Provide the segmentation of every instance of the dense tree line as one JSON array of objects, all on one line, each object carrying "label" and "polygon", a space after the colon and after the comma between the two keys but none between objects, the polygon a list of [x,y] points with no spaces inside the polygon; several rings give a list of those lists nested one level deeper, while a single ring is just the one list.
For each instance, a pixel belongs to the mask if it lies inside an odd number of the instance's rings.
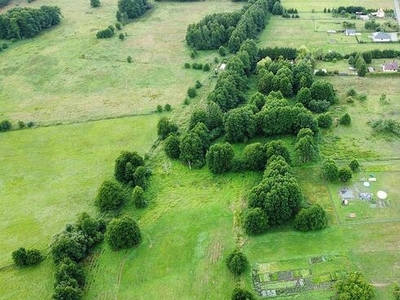
[{"label": "dense tree line", "polygon": [[206,50],[217,49],[221,46],[227,43],[234,29],[237,25],[239,21],[242,14],[241,10],[236,12],[226,13],[220,13],[208,15],[201,20],[197,23],[188,25],[186,36],[186,41],[189,46],[194,48],[198,50]]},{"label": "dense tree line", "polygon": [[41,31],[51,27],[60,23],[61,13],[60,8],[55,6],[42,6],[38,9],[26,7],[16,7],[8,11],[0,16],[0,39],[18,39],[31,38],[39,34]]},{"label": "dense tree line", "polygon": [[4,6],[8,5],[11,0],[0,0],[0,7],[4,7]]},{"label": "dense tree line", "polygon": [[52,298],[57,300],[66,299],[82,299],[83,295],[83,289],[85,282],[85,275],[83,270],[82,261],[92,250],[95,246],[103,240],[106,228],[106,224],[103,220],[90,217],[87,213],[83,213],[78,216],[76,223],[71,224],[67,224],[64,230],[54,237],[50,245],[50,251],[53,259],[56,264],[55,283],[54,292]]},{"label": "dense tree line", "polygon": [[276,60],[281,57],[288,60],[295,60],[297,56],[297,50],[296,48],[286,47],[277,47],[277,46],[273,48],[272,47],[260,48],[259,51],[259,55],[260,59],[264,58],[268,56],[269,57],[273,60]]},{"label": "dense tree line", "polygon": [[228,44],[229,49],[232,53],[236,53],[239,49],[244,41],[248,39],[252,39],[256,37],[265,27],[267,23],[269,16],[269,3],[272,0],[258,0],[253,4],[244,12],[237,25],[235,29],[232,33],[229,39]]},{"label": "dense tree line", "polygon": [[[370,54],[372,59],[391,58],[396,58],[400,56],[400,50],[390,49],[385,49],[381,50],[379,49],[376,49],[368,51]],[[357,57],[355,56],[359,53],[356,52],[355,52],[348,54],[344,55],[345,60],[346,59],[349,59],[350,56]],[[364,57],[364,53],[362,53],[363,55]]]},{"label": "dense tree line", "polygon": [[147,10],[151,8],[151,5],[146,1],[148,0],[119,0],[118,3],[118,10],[116,16],[118,21],[124,23],[126,23],[128,20],[137,18],[144,14]]}]

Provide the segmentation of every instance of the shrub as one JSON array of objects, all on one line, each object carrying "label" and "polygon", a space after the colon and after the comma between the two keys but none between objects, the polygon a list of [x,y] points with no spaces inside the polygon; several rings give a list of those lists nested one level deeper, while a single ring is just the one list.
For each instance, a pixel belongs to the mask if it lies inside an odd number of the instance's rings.
[{"label": "shrub", "polygon": [[252,293],[244,289],[243,289],[236,287],[233,291],[231,298],[231,300],[251,300],[255,299]]},{"label": "shrub", "polygon": [[197,80],[195,84],[195,88],[197,89],[202,87],[202,84]]},{"label": "shrub", "polygon": [[115,23],[115,27],[117,30],[121,30],[122,28],[122,24],[118,22]]},{"label": "shrub", "polygon": [[319,127],[322,128],[326,128],[326,129],[331,127],[333,123],[333,119],[330,113],[328,112],[324,114],[320,114],[317,118],[317,122]]},{"label": "shrub", "polygon": [[335,161],[331,159],[327,159],[323,164],[322,169],[323,174],[325,178],[329,181],[334,181],[338,179],[339,171]]},{"label": "shrub", "polygon": [[164,146],[164,150],[167,156],[171,158],[175,159],[179,158],[180,154],[180,138],[175,135],[171,134],[165,139]]},{"label": "shrub", "polygon": [[161,139],[165,139],[169,134],[173,133],[173,134],[177,132],[178,131],[178,127],[176,124],[166,117],[162,117],[157,124],[157,130],[158,134]]},{"label": "shrub", "polygon": [[27,249],[21,247],[17,250],[13,252],[12,253],[12,257],[15,264],[20,267],[27,266],[31,266],[39,264],[43,259],[43,256],[40,251],[36,249],[32,249],[26,250]]},{"label": "shrub", "polygon": [[355,159],[353,159],[349,164],[349,168],[354,172],[358,171],[360,166],[358,161]]},{"label": "shrub", "polygon": [[65,299],[72,300],[79,300],[83,298],[83,291],[78,287],[76,287],[63,283],[55,286],[54,292],[52,296],[52,299],[57,300],[67,300]]},{"label": "shrub", "polygon": [[144,197],[144,191],[142,187],[138,186],[137,186],[133,189],[132,196],[133,202],[136,208],[143,208],[147,206],[147,203]]},{"label": "shrub", "polygon": [[253,209],[248,209],[245,214],[244,217],[243,225],[245,230],[248,235],[258,235],[264,233],[265,233],[269,226],[268,223],[267,215],[259,208],[251,208]]},{"label": "shrub", "polygon": [[90,0],[90,3],[93,8],[96,8],[100,6],[100,0]]},{"label": "shrub", "polygon": [[131,217],[125,216],[123,217],[114,219],[109,223],[106,234],[106,240],[109,245],[114,251],[126,248],[130,248],[138,245],[141,241],[141,233],[139,227],[135,221]]},{"label": "shrub", "polygon": [[207,63],[203,65],[203,71],[207,72],[210,71],[210,65]]},{"label": "shrub", "polygon": [[350,88],[347,92],[346,95],[350,97],[353,97],[357,95],[357,93],[355,89],[354,88]]},{"label": "shrub", "polygon": [[157,105],[157,109],[156,109],[158,113],[160,113],[164,110],[163,109],[162,105]]},{"label": "shrub", "polygon": [[171,105],[169,104],[165,104],[164,109],[165,111],[170,112],[172,109]]},{"label": "shrub", "polygon": [[340,118],[339,123],[342,125],[349,126],[351,123],[351,118],[349,114],[347,113],[345,114]]},{"label": "shrub", "polygon": [[125,38],[125,35],[122,33],[119,34],[119,38],[122,42]]},{"label": "shrub", "polygon": [[218,50],[219,55],[222,56],[226,56],[227,52],[226,48],[222,46],[220,46]]},{"label": "shrub", "polygon": [[3,132],[11,130],[12,126],[10,121],[6,120],[4,120],[0,122],[0,132]]},{"label": "shrub", "polygon": [[352,177],[352,171],[349,166],[345,166],[341,168],[340,168],[338,173],[338,177],[340,181],[345,182],[349,181]]},{"label": "shrub", "polygon": [[238,276],[244,273],[248,267],[248,261],[246,257],[243,253],[236,249],[228,256],[226,260],[226,264],[228,268],[231,272],[233,275]]},{"label": "shrub", "polygon": [[85,283],[85,274],[82,266],[68,258],[67,258],[63,260],[57,265],[57,267],[55,275],[56,283],[68,282],[70,279],[74,279],[79,287],[83,287]]},{"label": "shrub", "polygon": [[114,175],[117,181],[127,184],[128,183],[134,181],[134,173],[137,167],[144,165],[144,161],[142,157],[135,151],[131,152],[126,151],[122,151],[118,158],[117,158],[115,162]]},{"label": "shrub", "polygon": [[184,64],[184,68],[186,69],[190,69],[191,68],[191,64],[187,62]]},{"label": "shrub", "polygon": [[341,299],[362,300],[369,300],[374,298],[374,290],[372,286],[365,279],[360,272],[349,273],[344,279],[338,280],[334,286],[337,294],[335,299]]},{"label": "shrub", "polygon": [[193,98],[196,97],[197,94],[196,89],[195,87],[190,87],[187,92],[187,96],[188,94],[189,98]]},{"label": "shrub", "polygon": [[99,38],[110,38],[114,35],[114,31],[109,27],[108,27],[105,29],[101,30],[96,33],[96,37]]},{"label": "shrub", "polygon": [[132,57],[130,56],[127,57],[127,62],[130,63],[132,62]]}]

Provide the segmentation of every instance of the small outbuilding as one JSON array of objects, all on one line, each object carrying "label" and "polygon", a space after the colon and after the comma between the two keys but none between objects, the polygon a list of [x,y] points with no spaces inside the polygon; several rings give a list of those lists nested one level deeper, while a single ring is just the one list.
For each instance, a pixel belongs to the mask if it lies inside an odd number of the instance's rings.
[{"label": "small outbuilding", "polygon": [[399,70],[399,66],[398,62],[394,61],[393,62],[387,63],[385,63],[382,67],[382,71],[385,72],[397,72]]}]

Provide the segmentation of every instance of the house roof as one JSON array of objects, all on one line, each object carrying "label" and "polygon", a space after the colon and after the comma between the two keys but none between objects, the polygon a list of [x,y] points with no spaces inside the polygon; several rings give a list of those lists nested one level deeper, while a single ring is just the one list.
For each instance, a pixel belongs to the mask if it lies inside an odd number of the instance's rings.
[{"label": "house roof", "polygon": [[355,34],[356,32],[356,30],[354,29],[346,29],[346,33],[349,34]]},{"label": "house roof", "polygon": [[376,40],[391,40],[391,35],[388,34],[383,32],[377,32],[373,34],[373,38]]},{"label": "house roof", "polygon": [[394,61],[393,62],[387,63],[384,64],[383,67],[384,70],[398,70],[399,67],[398,62]]}]

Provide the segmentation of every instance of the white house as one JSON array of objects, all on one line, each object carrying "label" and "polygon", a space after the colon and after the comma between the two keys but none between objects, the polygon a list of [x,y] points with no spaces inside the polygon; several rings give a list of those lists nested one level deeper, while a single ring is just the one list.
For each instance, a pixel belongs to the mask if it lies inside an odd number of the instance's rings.
[{"label": "white house", "polygon": [[371,13],[371,15],[376,17],[379,18],[383,18],[385,17],[385,13],[382,8],[379,8],[377,12],[373,13]]}]

